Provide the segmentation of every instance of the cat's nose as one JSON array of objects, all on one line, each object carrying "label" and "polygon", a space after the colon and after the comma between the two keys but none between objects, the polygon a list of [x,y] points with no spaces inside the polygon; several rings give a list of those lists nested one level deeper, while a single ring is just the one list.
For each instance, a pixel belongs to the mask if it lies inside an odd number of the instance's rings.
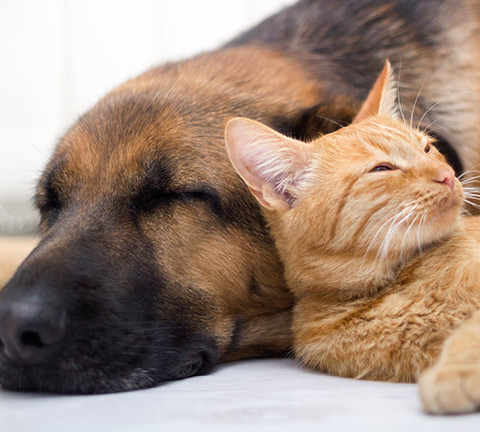
[{"label": "cat's nose", "polygon": [[444,169],[438,172],[433,180],[437,183],[445,184],[445,185],[449,187],[452,192],[453,192],[455,184],[455,174],[454,169],[450,168],[448,169]]}]

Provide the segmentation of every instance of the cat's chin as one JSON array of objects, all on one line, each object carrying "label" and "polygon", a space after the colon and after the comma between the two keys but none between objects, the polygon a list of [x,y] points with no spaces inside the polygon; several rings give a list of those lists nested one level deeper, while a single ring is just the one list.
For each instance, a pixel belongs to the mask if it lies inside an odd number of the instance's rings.
[{"label": "cat's chin", "polygon": [[443,200],[431,211],[432,215],[431,218],[432,222],[441,221],[443,218],[446,221],[451,219],[456,220],[461,217],[462,209],[462,205],[463,199],[457,195],[452,193],[448,197]]},{"label": "cat's chin", "polygon": [[427,220],[432,224],[448,225],[457,222],[461,216],[463,203],[463,191],[456,186],[455,189],[441,198],[431,206],[430,210],[427,213]]},{"label": "cat's chin", "polygon": [[432,210],[426,219],[422,234],[424,240],[425,246],[437,243],[457,230],[460,224],[462,208],[457,198],[449,200],[442,205]]}]

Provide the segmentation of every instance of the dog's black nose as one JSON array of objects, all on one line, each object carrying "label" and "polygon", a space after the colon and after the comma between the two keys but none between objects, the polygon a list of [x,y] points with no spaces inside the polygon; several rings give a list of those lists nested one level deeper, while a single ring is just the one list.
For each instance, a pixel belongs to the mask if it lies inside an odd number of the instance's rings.
[{"label": "dog's black nose", "polygon": [[0,351],[7,362],[18,364],[36,364],[47,360],[61,346],[65,333],[65,323],[66,313],[54,305],[34,299],[12,299],[6,298],[2,295],[0,299]]}]

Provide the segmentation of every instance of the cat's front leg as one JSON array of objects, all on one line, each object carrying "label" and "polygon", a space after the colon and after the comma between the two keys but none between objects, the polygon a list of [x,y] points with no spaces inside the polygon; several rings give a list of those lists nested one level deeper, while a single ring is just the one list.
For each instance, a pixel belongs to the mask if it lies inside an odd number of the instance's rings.
[{"label": "cat's front leg", "polygon": [[462,413],[480,410],[480,310],[468,320],[459,327],[445,342],[439,360],[431,367],[425,370],[421,375],[418,383],[421,401],[425,411],[436,414]]}]

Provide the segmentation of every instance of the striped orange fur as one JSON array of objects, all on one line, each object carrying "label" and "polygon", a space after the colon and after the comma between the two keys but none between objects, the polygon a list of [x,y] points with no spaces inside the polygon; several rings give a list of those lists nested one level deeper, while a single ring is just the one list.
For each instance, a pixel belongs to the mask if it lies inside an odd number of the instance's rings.
[{"label": "striped orange fur", "polygon": [[285,267],[287,281],[296,301],[293,324],[296,354],[307,366],[340,376],[379,380],[412,382],[420,378],[422,400],[426,409],[433,412],[459,412],[477,409],[480,403],[480,311],[480,261],[480,218],[463,216],[464,188],[429,136],[401,119],[394,94],[395,82],[388,62],[352,124],[308,143],[300,142],[284,136],[259,123],[239,118],[229,121],[226,130],[227,150],[234,166],[264,209]]}]

